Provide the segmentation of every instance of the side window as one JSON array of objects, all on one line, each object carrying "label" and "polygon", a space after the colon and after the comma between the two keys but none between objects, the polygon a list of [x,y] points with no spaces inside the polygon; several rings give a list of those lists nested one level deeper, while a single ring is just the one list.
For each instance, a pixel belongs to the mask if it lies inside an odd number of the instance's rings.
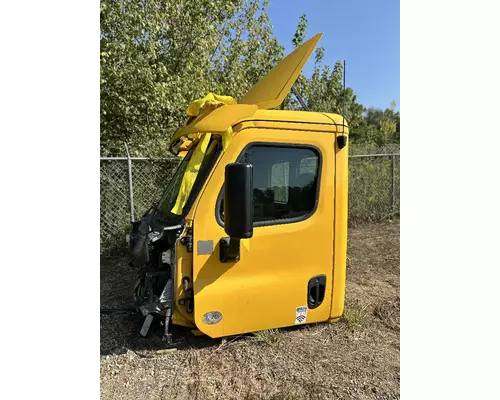
[{"label": "side window", "polygon": [[[243,159],[253,164],[253,185],[254,223],[270,223],[274,221],[278,224],[279,220],[303,217],[314,210],[316,201],[319,182],[319,155],[317,151],[308,147],[265,145],[254,145],[247,150]],[[223,198],[219,208],[219,218],[223,221]]]}]

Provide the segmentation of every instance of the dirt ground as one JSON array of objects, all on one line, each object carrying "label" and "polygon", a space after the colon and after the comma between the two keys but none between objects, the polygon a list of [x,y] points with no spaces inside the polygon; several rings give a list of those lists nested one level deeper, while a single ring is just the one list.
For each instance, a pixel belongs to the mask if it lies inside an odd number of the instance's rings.
[{"label": "dirt ground", "polygon": [[[173,333],[183,337],[176,350],[165,349],[159,337],[148,340],[137,337],[143,319],[125,314],[101,315],[101,399],[269,399],[280,400],[311,399],[398,399],[400,395],[400,346],[399,223],[395,221],[352,228],[349,233],[346,308],[342,321],[332,324],[320,324],[267,331],[219,340],[193,336],[189,331],[179,330]],[[101,307],[113,307],[127,302],[134,271],[116,264],[101,266]]]}]

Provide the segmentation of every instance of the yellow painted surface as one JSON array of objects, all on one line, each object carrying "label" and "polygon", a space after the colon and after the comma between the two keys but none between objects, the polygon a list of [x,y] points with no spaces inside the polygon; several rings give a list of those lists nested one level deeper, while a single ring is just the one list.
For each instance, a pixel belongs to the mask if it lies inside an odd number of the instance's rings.
[{"label": "yellow painted surface", "polygon": [[[317,309],[308,309],[306,323],[335,321],[342,315],[344,304],[346,268],[347,224],[347,164],[348,146],[341,150],[337,147],[336,136],[340,135],[346,124],[341,115],[315,112],[271,110],[281,104],[320,39],[321,33],[298,48],[275,67],[237,103],[204,110],[188,124],[177,131],[172,138],[171,149],[182,143],[179,151],[183,154],[206,133],[232,136],[230,144],[222,153],[186,216],[187,223],[194,228],[193,253],[187,253],[185,246],[177,244],[176,304],[172,322],[181,325],[195,327],[212,338],[294,325],[297,307],[307,306],[307,287],[309,279],[320,274],[328,276],[324,300]],[[216,202],[224,181],[225,165],[235,161],[245,147],[252,142],[284,143],[313,145],[319,149],[322,155],[319,202],[314,214],[304,221],[255,227],[253,238],[242,240],[239,262],[219,263],[219,240],[227,236],[216,220]],[[190,276],[194,289],[194,314],[187,314],[183,306],[178,305],[178,298],[183,297],[182,276]],[[213,240],[214,252],[208,255],[197,255],[197,240]],[[203,322],[203,314],[215,311],[223,315],[219,323],[209,325]]]},{"label": "yellow painted surface", "polygon": [[181,215],[184,207],[188,199],[195,181],[196,181],[200,167],[207,152],[208,145],[210,141],[211,135],[210,133],[204,133],[197,147],[194,149],[193,154],[189,161],[181,183],[180,189],[174,206],[171,211],[174,214]]},{"label": "yellow painted surface", "polygon": [[[331,312],[332,285],[334,190],[334,134],[320,132],[308,135],[301,131],[251,128],[236,133],[228,150],[223,155],[201,195],[194,213],[194,241],[193,266],[195,301],[195,322],[198,329],[211,337],[216,337],[294,325],[296,307],[307,306],[307,285],[310,278],[324,273],[327,277],[325,299],[319,307],[307,312],[307,323],[329,320]],[[240,261],[233,263],[219,263],[219,239],[227,236],[215,217],[216,200],[224,182],[224,165],[235,161],[247,144],[253,142],[307,144],[315,146],[322,152],[322,163],[319,204],[314,214],[304,221],[254,228],[254,236],[242,244]],[[214,240],[214,252],[210,255],[197,255],[197,240]],[[211,325],[203,323],[203,315],[211,311],[221,312],[223,317],[219,323]]]},{"label": "yellow painted surface", "polygon": [[185,293],[182,284],[182,279],[185,275],[190,278],[191,282],[190,286],[192,287],[192,263],[193,259],[192,254],[187,252],[187,247],[179,242],[176,243],[176,252],[177,262],[175,282],[175,301],[173,317],[173,324],[190,327],[195,327],[193,314],[188,314],[185,307],[183,305],[179,305],[179,299],[184,298]]},{"label": "yellow painted surface", "polygon": [[[249,90],[240,100],[238,105],[231,96],[222,96],[209,93],[203,98],[194,101],[187,109],[187,115],[193,117],[185,126],[179,128],[172,137],[169,148],[171,152],[184,156],[187,149],[198,139],[200,133],[211,133],[226,136],[224,142],[224,149],[226,149],[229,135],[229,129],[243,119],[252,117],[258,109],[265,110],[278,107],[283,101],[320,40],[323,33],[319,33],[301,45],[281,61]],[[174,150],[181,141],[181,149]]]},{"label": "yellow painted surface", "polygon": [[277,107],[282,103],[320,39],[322,35],[321,32],[300,46],[281,61],[265,76],[252,87],[238,102],[242,104],[253,104],[257,105],[259,109],[269,109]]},{"label": "yellow painted surface", "polygon": [[[335,150],[336,154],[335,159],[336,166],[335,187],[335,231],[337,240],[335,240],[334,259],[333,282],[334,288],[332,300],[331,318],[341,317],[344,307],[346,279],[347,234],[348,214],[348,144],[342,149],[338,148],[337,143],[335,143]],[[347,127],[344,134],[348,135]]]},{"label": "yellow painted surface", "polygon": [[224,105],[215,109],[206,109],[203,113],[188,124],[178,129],[171,138],[170,149],[172,151],[173,145],[182,139],[186,144],[183,143],[181,149],[185,150],[199,138],[199,134],[206,132],[216,134],[224,134],[228,129],[239,121],[243,119],[251,117],[257,110],[257,105],[239,104],[234,105]]},{"label": "yellow painted surface", "polygon": [[[257,121],[261,120],[266,121],[282,121],[303,123],[337,125],[341,133],[341,127],[343,122],[347,125],[342,116],[338,114],[303,111],[277,110],[257,110],[252,116],[239,120],[241,121],[248,120]],[[332,129],[331,125],[328,129]],[[309,131],[312,127],[308,127]]]}]

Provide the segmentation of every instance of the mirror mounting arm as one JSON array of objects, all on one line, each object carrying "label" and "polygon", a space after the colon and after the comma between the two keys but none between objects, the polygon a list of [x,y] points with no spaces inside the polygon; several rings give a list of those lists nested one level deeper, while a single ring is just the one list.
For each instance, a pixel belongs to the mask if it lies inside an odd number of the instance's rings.
[{"label": "mirror mounting arm", "polygon": [[234,238],[225,237],[220,239],[219,245],[220,247],[220,263],[224,263],[232,261],[239,261],[240,257],[240,239]]}]

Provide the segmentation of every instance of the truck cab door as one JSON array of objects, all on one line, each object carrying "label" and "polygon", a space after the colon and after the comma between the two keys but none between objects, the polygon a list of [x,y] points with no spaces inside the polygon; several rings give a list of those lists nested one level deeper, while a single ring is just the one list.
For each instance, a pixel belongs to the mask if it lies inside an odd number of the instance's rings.
[{"label": "truck cab door", "polygon": [[[217,337],[328,320],[331,308],[334,237],[334,134],[285,130],[252,128],[243,130],[235,135],[229,148],[222,156],[198,201],[194,215],[193,228],[193,278],[195,322],[199,330],[212,337]],[[252,163],[253,167],[254,228],[252,238],[241,240],[239,261],[220,261],[220,241],[226,237],[223,221],[223,190],[225,165],[236,161]]]}]

